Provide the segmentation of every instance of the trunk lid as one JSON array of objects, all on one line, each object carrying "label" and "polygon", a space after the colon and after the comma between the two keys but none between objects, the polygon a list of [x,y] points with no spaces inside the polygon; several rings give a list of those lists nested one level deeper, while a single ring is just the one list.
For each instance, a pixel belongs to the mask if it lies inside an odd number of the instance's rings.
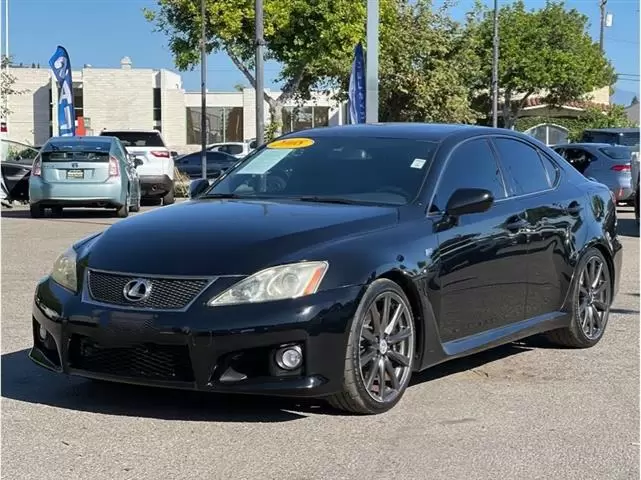
[{"label": "trunk lid", "polygon": [[98,147],[83,145],[64,147],[59,150],[42,152],[41,159],[42,179],[50,183],[103,183],[109,179],[109,145],[106,151]]}]

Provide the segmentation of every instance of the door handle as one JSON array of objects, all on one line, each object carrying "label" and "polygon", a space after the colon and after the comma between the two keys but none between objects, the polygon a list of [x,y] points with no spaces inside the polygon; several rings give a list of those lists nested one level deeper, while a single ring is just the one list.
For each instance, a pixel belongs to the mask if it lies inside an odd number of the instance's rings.
[{"label": "door handle", "polygon": [[568,205],[565,210],[570,215],[577,215],[582,211],[582,207],[578,202],[574,201]]},{"label": "door handle", "polygon": [[507,222],[505,226],[507,230],[514,231],[518,231],[524,229],[528,224],[528,223],[525,219],[521,218],[513,218]]}]

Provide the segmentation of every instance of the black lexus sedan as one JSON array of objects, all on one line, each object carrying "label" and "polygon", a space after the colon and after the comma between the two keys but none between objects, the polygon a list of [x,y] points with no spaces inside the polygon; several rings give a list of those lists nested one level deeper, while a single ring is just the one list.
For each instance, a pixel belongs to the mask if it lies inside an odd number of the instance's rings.
[{"label": "black lexus sedan", "polygon": [[204,179],[191,183],[191,200],[120,221],[101,233],[77,242],[57,259],[50,274],[37,285],[33,308],[33,347],[29,356],[41,366],[58,372],[109,381],[194,390],[324,398],[339,409],[368,414],[383,412],[398,404],[414,373],[444,361],[545,332],[554,343],[577,348],[591,347],[602,339],[619,282],[622,248],[617,236],[615,202],[607,187],[587,179],[538,140],[512,131],[461,125],[375,124],[322,128],[291,133],[256,150],[211,185]]}]

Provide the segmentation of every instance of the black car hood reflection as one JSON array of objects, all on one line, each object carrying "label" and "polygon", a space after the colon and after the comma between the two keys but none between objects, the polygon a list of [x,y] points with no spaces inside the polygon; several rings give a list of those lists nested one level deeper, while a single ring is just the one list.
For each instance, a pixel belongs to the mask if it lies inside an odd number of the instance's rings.
[{"label": "black car hood reflection", "polygon": [[398,220],[398,211],[395,207],[326,204],[289,201],[201,199],[161,208],[118,222],[105,231],[89,248],[88,264],[90,268],[129,273],[171,275],[247,275],[265,267],[277,264],[298,251],[350,236],[394,225]]}]

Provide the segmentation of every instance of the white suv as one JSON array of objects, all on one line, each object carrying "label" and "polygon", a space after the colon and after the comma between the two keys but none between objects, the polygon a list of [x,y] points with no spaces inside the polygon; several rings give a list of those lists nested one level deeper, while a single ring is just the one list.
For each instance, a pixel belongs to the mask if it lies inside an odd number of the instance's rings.
[{"label": "white suv", "polygon": [[103,130],[99,135],[117,137],[124,146],[129,154],[142,160],[143,164],[137,168],[140,179],[142,198],[157,200],[162,200],[163,205],[169,205],[174,203],[174,161],[171,153],[167,148],[159,132],[155,130]]}]

